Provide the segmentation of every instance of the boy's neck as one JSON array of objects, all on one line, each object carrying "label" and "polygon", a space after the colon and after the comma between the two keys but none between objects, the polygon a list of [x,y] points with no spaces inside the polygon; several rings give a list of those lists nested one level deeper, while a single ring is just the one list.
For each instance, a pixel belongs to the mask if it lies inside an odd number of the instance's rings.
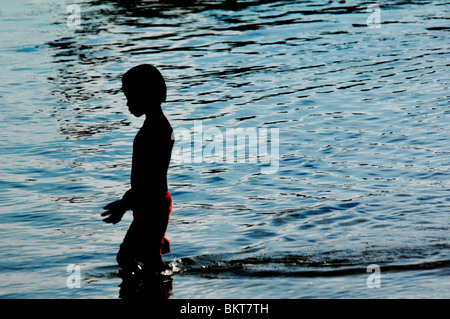
[{"label": "boy's neck", "polygon": [[161,107],[157,108],[155,108],[152,110],[145,113],[146,119],[147,120],[153,120],[158,119],[165,116],[164,115],[164,114]]}]

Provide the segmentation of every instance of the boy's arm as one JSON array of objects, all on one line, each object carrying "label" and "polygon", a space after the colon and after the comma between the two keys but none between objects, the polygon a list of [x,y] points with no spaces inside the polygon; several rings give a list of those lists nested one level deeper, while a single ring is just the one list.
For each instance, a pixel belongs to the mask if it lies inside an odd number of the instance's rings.
[{"label": "boy's arm", "polygon": [[107,216],[103,221],[107,223],[111,223],[115,224],[119,222],[127,210],[131,209],[132,196],[133,192],[130,188],[124,195],[121,199],[113,202],[105,206],[104,208],[106,211],[100,215],[103,216]]},{"label": "boy's arm", "polygon": [[126,206],[127,210],[131,209],[131,206],[133,194],[133,189],[131,188],[123,195],[122,200],[125,208]]}]

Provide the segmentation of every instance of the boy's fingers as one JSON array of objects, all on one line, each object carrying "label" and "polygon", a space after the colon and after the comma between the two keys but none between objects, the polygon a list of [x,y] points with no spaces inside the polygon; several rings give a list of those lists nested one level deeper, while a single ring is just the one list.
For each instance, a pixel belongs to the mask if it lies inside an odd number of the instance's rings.
[{"label": "boy's fingers", "polygon": [[120,199],[119,201],[116,201],[109,204],[104,207],[104,209],[111,209],[120,208],[122,207],[122,203]]},{"label": "boy's fingers", "polygon": [[112,221],[112,217],[110,216],[108,217],[103,219],[103,221],[107,223],[111,223]]},{"label": "boy's fingers", "polygon": [[119,222],[121,220],[116,220],[111,217],[108,217],[102,220],[106,223],[110,223],[115,224]]},{"label": "boy's fingers", "polygon": [[112,208],[116,205],[115,202],[114,202],[107,204],[104,208],[104,209],[108,209]]}]

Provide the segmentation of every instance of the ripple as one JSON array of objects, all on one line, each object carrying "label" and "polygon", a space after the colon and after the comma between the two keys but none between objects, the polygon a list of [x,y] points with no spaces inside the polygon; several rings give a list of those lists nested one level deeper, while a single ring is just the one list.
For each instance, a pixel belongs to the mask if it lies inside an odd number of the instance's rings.
[{"label": "ripple", "polygon": [[206,285],[213,296],[235,296],[237,287],[246,287],[247,295],[267,297],[329,296],[316,287],[335,292],[331,297],[385,297],[385,292],[374,291],[360,290],[343,291],[341,276],[356,288],[368,265],[377,262],[388,275],[395,298],[416,296],[418,289],[409,283],[419,281],[432,297],[444,295],[439,284],[448,267],[448,180],[449,162],[448,139],[448,27],[443,26],[449,13],[444,1],[431,1],[426,5],[396,0],[382,6],[381,28],[367,28],[367,4],[351,0],[312,2],[274,1],[190,1],[181,5],[175,1],[118,2],[114,1],[81,1],[82,24],[79,29],[67,29],[65,7],[54,0],[45,0],[38,9],[18,2],[4,8],[0,23],[6,37],[0,63],[4,68],[0,93],[2,158],[1,179],[3,231],[2,268],[7,270],[6,297],[36,296],[73,297],[75,293],[64,286],[66,264],[82,264],[86,288],[76,296],[117,296],[117,278],[113,265],[115,252],[131,220],[130,214],[115,228],[102,224],[99,213],[106,202],[120,198],[129,186],[132,140],[142,122],[128,116],[125,99],[119,88],[122,72],[139,63],[155,63],[168,82],[168,100],[163,107],[173,126],[191,129],[194,121],[201,121],[207,128],[279,128],[279,170],[273,174],[261,174],[260,163],[172,163],[168,175],[174,208],[168,230],[174,255],[166,255],[178,267],[173,274],[183,283],[181,296],[205,294]]},{"label": "ripple", "polygon": [[400,248],[386,252],[382,250],[372,249],[365,251],[363,255],[349,251],[343,251],[323,252],[319,254],[309,254],[299,255],[274,253],[270,256],[260,256],[241,259],[234,259],[230,256],[216,255],[205,255],[174,260],[171,264],[179,275],[195,275],[213,278],[218,277],[222,278],[269,277],[304,277],[308,278],[321,277],[340,277],[366,273],[367,266],[371,263],[377,263],[384,273],[424,270],[445,270],[450,263],[448,259],[423,260],[419,262],[409,263],[403,259],[416,255],[423,259],[427,256],[434,256],[437,249],[441,249],[441,245],[435,245],[429,253],[424,249],[418,249]]}]

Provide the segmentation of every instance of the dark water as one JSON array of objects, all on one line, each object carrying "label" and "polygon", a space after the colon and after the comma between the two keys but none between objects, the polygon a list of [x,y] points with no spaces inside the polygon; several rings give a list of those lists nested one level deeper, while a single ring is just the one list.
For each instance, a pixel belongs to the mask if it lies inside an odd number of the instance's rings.
[{"label": "dark water", "polygon": [[[105,204],[120,197],[128,189],[132,141],[143,120],[127,115],[124,96],[120,93],[120,77],[128,68],[141,63],[152,63],[162,70],[168,84],[168,101],[163,107],[173,127],[191,129],[197,119],[206,128],[279,129],[278,169],[272,174],[261,174],[261,163],[172,163],[168,175],[174,206],[167,236],[172,242],[172,252],[164,257],[174,267],[169,298],[450,298],[449,270],[450,260],[449,227],[450,196],[449,97],[449,30],[450,6],[444,1],[379,1],[381,27],[367,27],[369,1],[239,1],[237,6],[227,6],[218,1],[196,1],[183,5],[168,1],[96,1],[18,0],[5,2],[0,11],[1,48],[0,61],[0,119],[1,287],[1,298],[117,298],[123,289],[114,257],[131,220],[131,213],[117,226],[102,224],[99,214]],[[381,288],[367,288],[368,265],[378,264],[381,276]],[[67,287],[68,265],[80,266],[81,288]],[[67,6],[74,3],[80,6],[80,27],[69,28]]]}]

